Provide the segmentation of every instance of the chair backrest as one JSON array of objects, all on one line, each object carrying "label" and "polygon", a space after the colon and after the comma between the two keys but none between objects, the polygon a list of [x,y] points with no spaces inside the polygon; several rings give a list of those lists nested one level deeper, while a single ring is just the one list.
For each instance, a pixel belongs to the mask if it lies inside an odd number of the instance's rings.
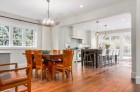
[{"label": "chair backrest", "polygon": [[118,50],[114,49],[113,50],[113,56],[117,55],[116,54],[116,51]]},{"label": "chair backrest", "polygon": [[102,56],[106,56],[107,52],[107,50],[105,49],[103,49],[101,54]]},{"label": "chair backrest", "polygon": [[119,49],[116,49],[116,51],[115,55],[119,55]]},{"label": "chair backrest", "polygon": [[53,54],[60,54],[60,50],[53,50]]},{"label": "chair backrest", "polygon": [[62,57],[63,61],[63,66],[65,67],[72,66],[73,57],[74,53],[74,50],[63,50],[63,59]]},{"label": "chair backrest", "polygon": [[31,65],[32,67],[33,63],[33,56],[32,58],[33,54],[32,56],[32,50],[26,50],[25,53],[26,58],[27,62],[27,65]]},{"label": "chair backrest", "polygon": [[113,55],[113,50],[111,49],[109,49],[109,53],[107,54],[112,55]]},{"label": "chair backrest", "polygon": [[44,67],[43,66],[42,55],[42,51],[41,50],[38,50],[34,51],[34,56],[37,69],[38,68]]}]

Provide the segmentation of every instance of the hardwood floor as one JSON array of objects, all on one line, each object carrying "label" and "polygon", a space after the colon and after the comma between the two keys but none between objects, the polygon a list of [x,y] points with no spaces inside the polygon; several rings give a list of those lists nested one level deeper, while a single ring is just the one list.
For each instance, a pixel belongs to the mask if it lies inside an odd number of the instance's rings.
[{"label": "hardwood floor", "polygon": [[32,81],[32,92],[140,92],[140,85],[136,85],[134,81],[134,80],[131,79],[131,68],[129,67],[125,67],[120,64],[105,68],[99,69],[95,69],[88,67],[87,67],[82,70],[81,67],[81,63],[76,64],[78,65],[74,64],[73,67],[74,67],[73,69],[74,81],[71,80],[71,78],[67,78],[64,82],[62,79],[61,75],[57,75],[55,81],[49,81],[45,80],[41,81],[38,76],[38,78],[33,78]]}]

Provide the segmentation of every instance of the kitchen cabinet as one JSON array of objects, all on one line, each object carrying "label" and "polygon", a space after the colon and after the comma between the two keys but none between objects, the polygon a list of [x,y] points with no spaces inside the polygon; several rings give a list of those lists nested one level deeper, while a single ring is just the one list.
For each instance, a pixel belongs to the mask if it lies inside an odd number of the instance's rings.
[{"label": "kitchen cabinet", "polygon": [[83,30],[78,29],[74,27],[70,27],[71,37],[71,38],[82,39],[83,39],[83,34],[84,34]]}]

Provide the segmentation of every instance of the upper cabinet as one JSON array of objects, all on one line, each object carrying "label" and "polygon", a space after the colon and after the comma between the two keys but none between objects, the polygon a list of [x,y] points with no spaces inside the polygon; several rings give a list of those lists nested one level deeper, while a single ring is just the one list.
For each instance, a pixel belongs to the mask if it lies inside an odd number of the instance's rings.
[{"label": "upper cabinet", "polygon": [[84,32],[82,31],[84,30],[81,30],[75,27],[71,26],[70,28],[71,38],[82,39],[83,39]]}]

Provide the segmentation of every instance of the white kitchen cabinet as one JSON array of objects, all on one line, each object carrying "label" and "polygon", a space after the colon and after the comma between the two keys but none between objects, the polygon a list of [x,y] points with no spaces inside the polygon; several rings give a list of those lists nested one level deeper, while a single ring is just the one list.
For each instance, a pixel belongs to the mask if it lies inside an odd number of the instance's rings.
[{"label": "white kitchen cabinet", "polygon": [[71,37],[71,38],[82,39],[83,39],[83,35],[84,33],[82,32],[84,31],[74,27],[70,27]]}]

